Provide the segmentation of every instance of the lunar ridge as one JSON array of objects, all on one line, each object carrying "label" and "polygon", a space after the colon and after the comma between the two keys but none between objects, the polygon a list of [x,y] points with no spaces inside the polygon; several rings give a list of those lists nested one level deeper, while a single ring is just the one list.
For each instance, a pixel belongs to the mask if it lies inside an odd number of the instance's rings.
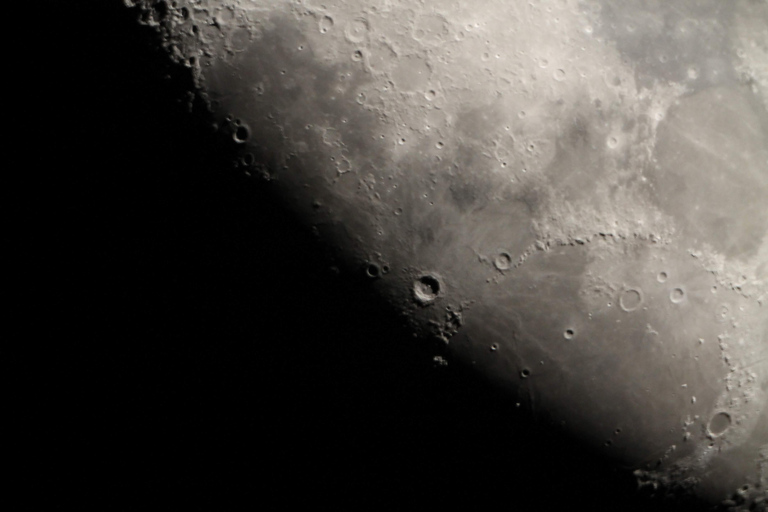
[{"label": "lunar ridge", "polygon": [[633,476],[642,491],[710,509],[746,512],[767,509],[768,481],[768,3],[748,0],[684,2],[540,0],[536,1],[408,2],[393,0],[183,0],[167,2],[125,0],[145,24],[158,29],[169,58],[190,70],[195,79],[194,95],[205,103],[219,133],[237,156],[234,169],[269,189],[338,256],[337,267],[377,294],[423,343],[434,343],[440,360],[469,366],[508,396],[510,406],[564,434]]}]

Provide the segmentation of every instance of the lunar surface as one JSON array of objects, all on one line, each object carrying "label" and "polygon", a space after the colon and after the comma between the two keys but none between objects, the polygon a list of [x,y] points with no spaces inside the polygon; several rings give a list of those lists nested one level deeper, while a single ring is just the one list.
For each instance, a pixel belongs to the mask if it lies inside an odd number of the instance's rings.
[{"label": "lunar surface", "polygon": [[507,396],[508,404],[633,475],[640,488],[687,503],[734,511],[765,510],[768,487],[768,3],[759,0],[581,1],[216,0],[126,1],[144,24],[158,29],[169,59],[189,69],[196,83],[189,96],[203,102],[214,119],[216,134],[234,151],[236,170],[266,188],[333,250],[333,266],[382,298],[420,343],[434,343],[436,362],[467,365]]}]

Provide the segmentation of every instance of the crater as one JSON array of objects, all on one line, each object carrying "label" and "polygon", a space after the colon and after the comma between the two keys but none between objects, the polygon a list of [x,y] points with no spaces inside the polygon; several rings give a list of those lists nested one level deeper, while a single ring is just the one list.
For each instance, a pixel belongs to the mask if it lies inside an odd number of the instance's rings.
[{"label": "crater", "polygon": [[243,143],[248,140],[250,135],[250,131],[247,126],[243,125],[239,125],[235,130],[233,135],[233,139],[238,143]]},{"label": "crater", "polygon": [[366,268],[366,275],[371,278],[377,278],[381,276],[382,271],[379,266],[375,263],[370,263]]},{"label": "crater", "polygon": [[413,285],[413,294],[415,301],[421,305],[428,305],[435,301],[441,291],[441,284],[439,279],[435,276],[431,274],[424,274],[415,281]]},{"label": "crater", "polygon": [[723,434],[731,427],[732,421],[731,417],[728,413],[724,412],[719,412],[713,416],[709,423],[708,430],[711,436],[719,436]]},{"label": "crater", "polygon": [[636,310],[642,303],[643,299],[642,292],[638,289],[627,289],[620,295],[619,302],[620,306],[624,311],[629,312]]},{"label": "crater", "polygon": [[685,293],[683,289],[678,287],[679,288],[674,288],[670,293],[670,298],[671,302],[675,303],[679,303],[683,301],[685,297]]},{"label": "crater", "polygon": [[512,259],[510,255],[506,252],[500,252],[494,260],[494,264],[495,268],[501,271],[507,270],[511,268],[512,263]]}]

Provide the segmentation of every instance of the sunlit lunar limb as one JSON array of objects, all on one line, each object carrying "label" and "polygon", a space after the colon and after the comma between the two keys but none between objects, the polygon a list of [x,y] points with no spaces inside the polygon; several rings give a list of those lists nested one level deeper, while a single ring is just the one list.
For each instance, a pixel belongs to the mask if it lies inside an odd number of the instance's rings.
[{"label": "sunlit lunar limb", "polygon": [[159,27],[170,56],[193,69],[199,93],[208,103],[219,128],[239,150],[239,168],[255,180],[266,180],[287,205],[343,254],[345,271],[359,273],[410,322],[414,331],[443,341],[446,359],[466,362],[510,393],[510,403],[565,430],[636,474],[640,483],[673,489],[745,511],[761,504],[768,486],[768,3],[756,1],[546,1],[400,2],[395,0],[259,1],[140,2],[143,22]]}]

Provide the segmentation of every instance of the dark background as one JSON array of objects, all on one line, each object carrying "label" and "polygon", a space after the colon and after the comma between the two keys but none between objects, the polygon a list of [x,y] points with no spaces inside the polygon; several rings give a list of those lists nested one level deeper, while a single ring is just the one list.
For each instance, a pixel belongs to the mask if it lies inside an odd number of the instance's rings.
[{"label": "dark background", "polygon": [[47,54],[29,57],[40,69],[35,90],[45,123],[36,123],[31,175],[34,190],[21,215],[34,226],[18,248],[26,263],[18,274],[24,279],[28,347],[34,356],[16,365],[26,376],[24,391],[32,391],[17,417],[35,440],[27,446],[23,473],[37,487],[32,497],[46,496],[63,508],[113,510],[168,506],[198,510],[304,505],[363,508],[462,505],[480,509],[491,503],[518,510],[641,510],[632,479],[621,479],[592,461],[575,446],[516,418],[512,404],[455,363],[439,368],[431,360],[439,352],[428,342],[409,337],[353,278],[333,275],[314,238],[281,210],[266,185],[256,185],[230,167],[227,148],[217,141],[204,115],[189,115],[181,100],[191,81],[185,70],[171,66],[157,47],[153,31],[136,23],[137,12],[124,8],[119,0],[43,3],[43,27],[36,32],[48,46]]}]

